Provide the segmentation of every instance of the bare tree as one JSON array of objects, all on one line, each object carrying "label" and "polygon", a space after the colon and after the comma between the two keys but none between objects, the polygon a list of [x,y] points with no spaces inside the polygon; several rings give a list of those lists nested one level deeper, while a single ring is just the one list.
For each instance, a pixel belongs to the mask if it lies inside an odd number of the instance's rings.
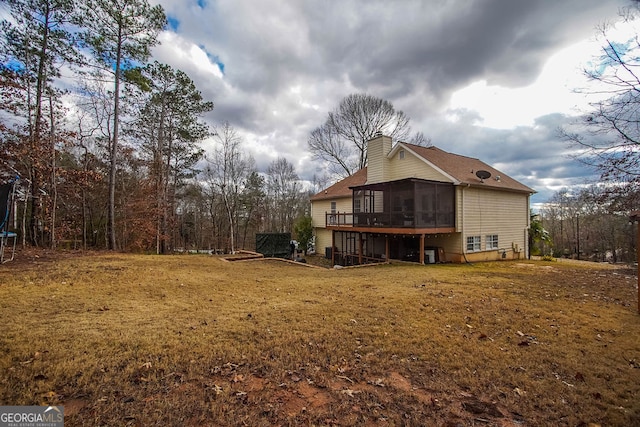
[{"label": "bare tree", "polygon": [[271,222],[270,227],[272,231],[281,232],[291,232],[295,221],[297,217],[303,214],[305,209],[308,198],[308,194],[303,191],[302,185],[293,165],[283,157],[273,161],[269,166],[266,173],[266,179],[268,202],[268,217]]},{"label": "bare tree", "polygon": [[[80,181],[79,186],[81,193],[82,242],[85,249],[88,245],[97,246],[98,240],[103,241],[108,248],[108,243],[105,225],[98,219],[103,212],[103,199],[109,197],[102,191],[102,185],[97,186],[103,182],[104,174],[108,167],[101,159],[108,159],[109,145],[111,138],[110,124],[113,119],[113,105],[107,87],[95,79],[90,79],[79,80],[74,103],[76,110],[74,114],[77,128],[76,132],[78,153],[76,155],[80,168],[83,172],[83,177]],[[97,200],[100,204],[100,209],[93,206]]]},{"label": "bare tree", "polygon": [[330,168],[331,172],[343,176],[348,176],[367,165],[367,141],[373,138],[378,131],[392,137],[395,141],[408,138],[410,132],[409,119],[402,111],[397,111],[390,102],[367,94],[351,94],[344,98],[340,103],[337,109],[329,113],[324,124],[312,131],[308,139],[308,145],[315,158],[328,163]]},{"label": "bare tree", "polygon": [[578,240],[576,237],[577,233],[578,223],[582,205],[577,194],[573,194],[566,187],[553,195],[547,202],[541,212],[544,220],[544,228],[548,230],[552,238],[555,256],[577,256],[578,252],[577,244]]},{"label": "bare tree", "polygon": [[[561,136],[579,149],[576,158],[599,172],[602,181],[614,184],[609,187],[611,197],[620,199],[620,191],[625,193],[626,202],[637,206],[638,199],[637,194],[640,186],[640,93],[640,41],[637,34],[624,42],[615,41],[609,37],[609,27],[603,26],[600,31],[603,41],[602,53],[593,67],[584,71],[585,75],[594,83],[593,87],[587,90],[587,94],[597,96],[598,100],[591,103],[591,111],[572,127],[561,129]],[[633,6],[624,10],[623,16],[630,24],[638,14],[638,1]],[[628,199],[630,188],[632,193],[637,195],[632,199]],[[627,204],[626,210],[633,207]]]},{"label": "bare tree", "polygon": [[631,261],[634,247],[634,234],[629,232],[628,216],[613,209],[606,196],[609,191],[606,184],[592,184],[573,193],[565,188],[555,193],[540,211],[542,226],[548,231],[553,243],[553,256],[575,257],[597,261]]},{"label": "bare tree", "polygon": [[421,132],[416,132],[411,138],[408,142],[415,145],[428,147],[426,146],[431,146],[431,139],[427,137]]},{"label": "bare tree", "polygon": [[265,222],[264,214],[265,212],[265,178],[254,169],[248,176],[244,187],[241,201],[242,205],[242,237],[241,244],[245,249],[247,246],[247,236],[250,229],[254,232],[260,232]]},{"label": "bare tree", "polygon": [[236,241],[238,234],[238,219],[241,208],[241,195],[248,179],[251,174],[255,170],[253,158],[243,156],[241,149],[242,140],[234,128],[227,122],[218,129],[215,138],[218,146],[208,160],[208,164],[205,170],[205,178],[209,186],[210,195],[213,199],[217,194],[221,197],[227,217],[230,249],[232,253],[236,251]]}]

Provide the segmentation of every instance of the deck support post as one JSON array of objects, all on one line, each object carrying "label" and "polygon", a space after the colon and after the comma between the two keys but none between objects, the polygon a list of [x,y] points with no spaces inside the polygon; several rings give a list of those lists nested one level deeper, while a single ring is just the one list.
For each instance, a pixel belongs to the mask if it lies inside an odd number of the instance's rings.
[{"label": "deck support post", "polygon": [[335,266],[335,231],[332,231],[332,237],[331,256],[331,263],[332,267]]},{"label": "deck support post", "polygon": [[636,245],[637,265],[637,287],[638,309],[639,314],[640,312],[640,210],[635,210],[630,213],[629,220],[630,225],[636,224],[637,228],[637,241]]},{"label": "deck support post", "polygon": [[424,264],[425,262],[425,252],[424,248],[425,240],[425,234],[421,234],[420,237],[419,256],[419,260],[420,264]]},{"label": "deck support post", "polygon": [[385,259],[388,263],[390,259],[389,257],[390,255],[390,246],[389,235],[387,234],[385,234]]}]

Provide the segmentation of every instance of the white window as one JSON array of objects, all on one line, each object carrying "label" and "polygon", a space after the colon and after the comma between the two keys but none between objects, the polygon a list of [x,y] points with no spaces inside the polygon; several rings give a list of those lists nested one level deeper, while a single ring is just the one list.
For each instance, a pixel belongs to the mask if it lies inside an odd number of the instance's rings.
[{"label": "white window", "polygon": [[486,238],[486,249],[489,250],[493,249],[497,249],[499,248],[498,239],[498,235],[487,235]]},{"label": "white window", "polygon": [[332,224],[336,224],[336,203],[335,201],[331,201],[330,204],[331,214],[329,217],[329,223]]},{"label": "white window", "polygon": [[473,252],[480,251],[481,249],[481,236],[468,236],[467,239],[467,252]]},{"label": "white window", "polygon": [[353,212],[356,213],[360,213],[361,211],[361,200],[359,199],[354,199],[354,208]]},{"label": "white window", "polygon": [[405,150],[400,150],[399,153],[399,159],[401,160],[405,158]]}]

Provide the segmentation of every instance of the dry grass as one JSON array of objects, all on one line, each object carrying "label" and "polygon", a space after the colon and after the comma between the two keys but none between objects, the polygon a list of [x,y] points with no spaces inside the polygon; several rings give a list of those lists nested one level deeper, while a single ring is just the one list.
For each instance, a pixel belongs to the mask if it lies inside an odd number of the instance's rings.
[{"label": "dry grass", "polygon": [[185,425],[189,426],[218,425],[453,425],[640,425],[640,317],[636,310],[636,277],[630,272],[599,265],[531,262],[510,262],[467,265],[382,265],[366,268],[326,270],[273,261],[224,262],[213,256],[145,256],[107,254],[47,260],[0,265],[0,405],[64,404],[66,425]]}]

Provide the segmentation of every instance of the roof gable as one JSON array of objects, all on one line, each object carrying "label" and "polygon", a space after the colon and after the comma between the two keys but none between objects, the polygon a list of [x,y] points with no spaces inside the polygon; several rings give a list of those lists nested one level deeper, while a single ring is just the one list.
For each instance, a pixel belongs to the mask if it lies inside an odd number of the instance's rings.
[{"label": "roof gable", "polygon": [[[397,166],[397,170],[409,170],[411,173],[419,176],[428,170],[432,170],[435,175],[433,176],[421,176],[424,179],[448,182],[459,184],[459,180],[428,159],[422,156],[412,149],[414,146],[411,144],[397,143],[388,155],[388,159]],[[398,152],[403,151],[405,152],[405,159],[409,156],[417,162],[410,166],[405,165],[401,167],[400,163],[406,162],[398,156]],[[421,173],[417,174],[416,168],[419,168]],[[432,175],[432,173],[427,173],[427,175]]]},{"label": "roof gable", "polygon": [[[388,154],[387,158],[393,158],[398,149],[403,148],[409,151],[424,162],[426,167],[431,167],[445,176],[450,177],[452,182],[456,185],[470,185],[494,190],[513,191],[527,193],[536,193],[534,190],[503,173],[478,159],[447,152],[434,146],[425,147],[407,143],[399,142]],[[315,201],[348,197],[352,196],[351,188],[367,184],[367,166],[352,175],[340,181],[311,197],[311,202]],[[484,170],[491,174],[490,178],[482,180],[475,173],[480,170]]]}]

